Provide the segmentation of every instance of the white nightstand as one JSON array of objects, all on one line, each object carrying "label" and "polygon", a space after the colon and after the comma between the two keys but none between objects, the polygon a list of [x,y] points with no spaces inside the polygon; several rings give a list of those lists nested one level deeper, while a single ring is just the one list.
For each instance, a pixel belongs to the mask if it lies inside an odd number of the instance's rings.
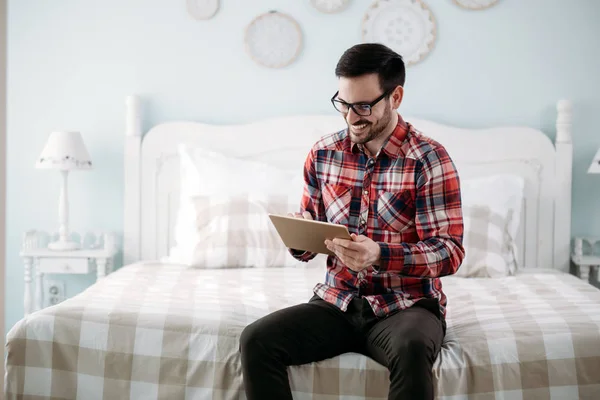
[{"label": "white nightstand", "polygon": [[576,237],[574,240],[573,253],[572,251],[571,259],[576,268],[575,274],[579,276],[583,281],[589,282],[590,275],[597,279],[598,277],[598,269],[600,266],[600,255],[594,254],[594,249],[600,247],[600,238],[586,237]]},{"label": "white nightstand", "polygon": [[[101,279],[112,271],[113,258],[117,252],[114,235],[108,233],[92,235],[95,240],[90,245],[84,246],[80,249],[71,251],[63,251],[51,250],[47,248],[47,241],[50,235],[45,232],[35,231],[29,231],[25,234],[20,255],[24,261],[24,276],[25,284],[24,303],[25,315],[43,308],[43,282],[44,274],[87,274],[95,271],[97,280]],[[33,295],[32,284],[32,274],[35,274],[35,300]]]}]

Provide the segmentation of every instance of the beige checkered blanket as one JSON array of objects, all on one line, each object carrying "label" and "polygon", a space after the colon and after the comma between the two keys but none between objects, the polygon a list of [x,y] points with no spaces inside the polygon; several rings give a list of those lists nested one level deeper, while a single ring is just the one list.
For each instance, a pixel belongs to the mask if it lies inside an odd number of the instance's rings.
[{"label": "beige checkered blanket", "polygon": [[[140,263],[123,267],[74,298],[26,317],[10,330],[7,343],[6,399],[244,399],[238,348],[238,338],[244,326],[274,310],[309,300],[314,283],[323,279],[325,271],[318,269],[260,269],[200,270],[156,263]],[[448,333],[441,353],[434,366],[438,399],[600,399],[600,291],[570,275],[534,274],[505,278],[484,279],[444,278],[443,283],[449,298]],[[388,374],[385,369],[362,355],[348,354],[313,364],[290,368],[290,380],[296,399],[387,399]]]}]

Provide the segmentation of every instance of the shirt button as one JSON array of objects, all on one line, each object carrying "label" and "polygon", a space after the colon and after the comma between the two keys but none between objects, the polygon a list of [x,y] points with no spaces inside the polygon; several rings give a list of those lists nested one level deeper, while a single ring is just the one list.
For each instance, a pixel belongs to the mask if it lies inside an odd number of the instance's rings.
[{"label": "shirt button", "polygon": [[369,194],[368,190],[364,190],[364,195],[367,196],[368,196],[368,192]]}]

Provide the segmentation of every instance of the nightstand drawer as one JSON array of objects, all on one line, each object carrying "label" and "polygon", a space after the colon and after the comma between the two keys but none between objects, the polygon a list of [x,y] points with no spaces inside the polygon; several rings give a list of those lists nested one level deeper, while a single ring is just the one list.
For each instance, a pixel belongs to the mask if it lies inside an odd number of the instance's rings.
[{"label": "nightstand drawer", "polygon": [[87,259],[61,258],[39,258],[39,268],[40,272],[47,273],[89,273],[89,263]]}]

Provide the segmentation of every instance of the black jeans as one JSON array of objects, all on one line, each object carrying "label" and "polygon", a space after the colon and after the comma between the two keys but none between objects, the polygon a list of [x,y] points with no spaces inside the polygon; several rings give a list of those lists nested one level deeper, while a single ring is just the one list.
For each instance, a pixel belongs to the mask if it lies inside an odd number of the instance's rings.
[{"label": "black jeans", "polygon": [[377,318],[364,298],[354,298],[345,312],[315,296],[309,302],[277,311],[258,320],[246,327],[241,335],[240,346],[245,392],[248,400],[287,400],[292,398],[286,366],[305,364],[318,361],[349,352],[355,352],[366,355],[390,370],[389,399],[429,400],[434,398],[432,367],[441,347],[447,326],[440,313],[437,300],[424,300],[405,310],[397,312],[385,318]]}]

